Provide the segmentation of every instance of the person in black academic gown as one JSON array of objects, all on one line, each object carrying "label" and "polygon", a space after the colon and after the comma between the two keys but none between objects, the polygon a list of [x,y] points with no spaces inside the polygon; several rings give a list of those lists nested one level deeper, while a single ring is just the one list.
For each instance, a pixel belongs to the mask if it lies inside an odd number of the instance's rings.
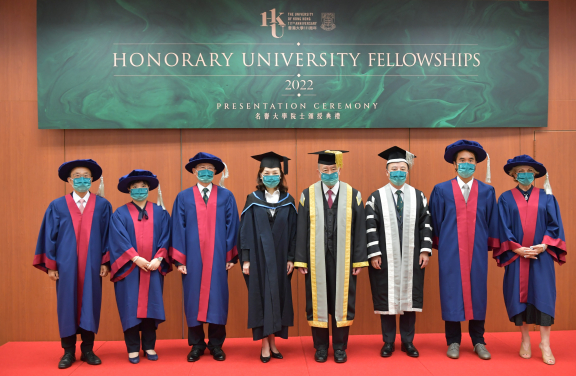
[{"label": "person in black academic gown", "polygon": [[[254,341],[262,340],[261,361],[266,364],[272,358],[283,359],[275,344],[275,336],[288,339],[288,327],[293,326],[294,315],[292,301],[291,281],[295,255],[297,214],[293,197],[288,193],[284,175],[288,172],[288,158],[272,152],[251,157],[261,162],[257,178],[257,190],[248,196],[242,214],[238,242],[239,256],[248,290],[249,308],[248,327],[252,329]],[[284,162],[284,173],[281,169],[281,162]]]},{"label": "person in black academic gown", "polygon": [[381,357],[390,357],[395,350],[396,324],[396,314],[400,317],[401,350],[411,357],[418,357],[419,353],[413,343],[415,331],[416,312],[423,312],[424,271],[432,251],[432,232],[431,221],[426,198],[423,193],[405,182],[413,165],[414,155],[394,145],[378,155],[387,160],[386,171],[390,183],[374,192],[366,202],[368,258],[371,264],[369,271],[375,313],[380,315],[384,345],[381,350]]},{"label": "person in black academic gown", "polygon": [[349,328],[353,323],[355,314],[356,279],[362,268],[368,266],[366,243],[366,230],[365,211],[360,192],[340,180],[340,174],[343,163],[343,154],[347,151],[326,150],[314,153],[318,156],[318,174],[321,180],[302,191],[299,204],[296,255],[294,264],[305,277],[307,321],[312,328],[312,334],[315,350],[315,359],[318,363],[327,361],[329,342],[329,314],[332,322],[332,341],[335,362],[344,363],[347,359],[346,349],[348,340]]}]

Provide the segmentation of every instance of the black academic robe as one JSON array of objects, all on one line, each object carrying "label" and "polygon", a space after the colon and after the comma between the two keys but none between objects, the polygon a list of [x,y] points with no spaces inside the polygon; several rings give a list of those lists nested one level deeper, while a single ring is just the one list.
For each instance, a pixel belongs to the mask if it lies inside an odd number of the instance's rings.
[{"label": "black academic robe", "polygon": [[[248,289],[248,328],[254,329],[254,340],[261,339],[273,333],[287,339],[287,327],[293,326],[294,317],[291,284],[292,273],[287,276],[287,261],[294,261],[296,244],[296,227],[297,215],[293,197],[286,193],[281,193],[278,203],[272,204],[267,202],[262,191],[255,191],[247,197],[246,204],[242,213],[238,241],[239,256],[241,264],[250,261],[250,274],[244,276]],[[275,209],[274,217],[270,214],[269,209]]]},{"label": "black academic robe", "polygon": [[382,261],[381,269],[375,269],[370,264],[369,273],[375,314],[402,314],[406,311],[422,312],[423,304],[424,271],[419,264],[420,253],[424,251],[432,253],[432,234],[431,219],[427,204],[427,200],[422,192],[406,184],[403,190],[403,200],[404,204],[403,215],[399,215],[394,197],[396,189],[389,184],[374,192],[368,199],[366,205],[366,218],[368,253],[369,258],[380,256]]},{"label": "black academic robe", "polygon": [[355,316],[356,276],[352,276],[352,269],[368,266],[366,244],[366,228],[364,207],[360,193],[344,182],[340,182],[338,193],[330,210],[323,191],[323,183],[318,182],[303,191],[299,205],[295,267],[308,268],[308,272],[305,277],[306,295],[306,310],[308,323],[313,327],[328,328],[328,314],[335,317],[338,327],[351,326]]}]

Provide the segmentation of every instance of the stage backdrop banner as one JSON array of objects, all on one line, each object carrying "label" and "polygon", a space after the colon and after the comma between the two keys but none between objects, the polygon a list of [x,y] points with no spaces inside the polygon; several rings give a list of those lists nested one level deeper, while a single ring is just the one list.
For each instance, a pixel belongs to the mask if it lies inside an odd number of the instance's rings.
[{"label": "stage backdrop banner", "polygon": [[475,127],[547,127],[549,49],[548,2],[425,0],[284,1],[254,0],[64,0],[58,1],[38,0],[37,24],[39,128],[372,128]]}]

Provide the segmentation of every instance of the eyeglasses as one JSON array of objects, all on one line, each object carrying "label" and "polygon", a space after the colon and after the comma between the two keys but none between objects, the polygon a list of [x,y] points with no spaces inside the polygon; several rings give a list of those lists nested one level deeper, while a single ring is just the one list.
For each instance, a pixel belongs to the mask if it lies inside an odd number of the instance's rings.
[{"label": "eyeglasses", "polygon": [[197,168],[197,170],[207,170],[215,172],[215,169],[212,167],[206,167],[205,166]]}]

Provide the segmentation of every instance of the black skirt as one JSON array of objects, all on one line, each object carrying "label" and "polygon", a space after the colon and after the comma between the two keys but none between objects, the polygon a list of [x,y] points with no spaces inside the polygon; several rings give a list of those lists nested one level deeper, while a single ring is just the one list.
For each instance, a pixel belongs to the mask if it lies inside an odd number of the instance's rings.
[{"label": "black skirt", "polygon": [[[258,327],[252,328],[253,334],[253,340],[256,341],[261,340],[266,337],[264,337],[264,330],[263,326]],[[284,339],[288,339],[288,326],[282,326],[282,329],[275,333],[272,333],[277,337],[279,337]]]},{"label": "black skirt", "polygon": [[550,326],[554,324],[554,317],[547,314],[538,310],[535,306],[531,304],[527,304],[526,310],[514,316],[509,320],[517,326],[523,326],[524,323],[529,324],[533,324],[543,326]]}]

